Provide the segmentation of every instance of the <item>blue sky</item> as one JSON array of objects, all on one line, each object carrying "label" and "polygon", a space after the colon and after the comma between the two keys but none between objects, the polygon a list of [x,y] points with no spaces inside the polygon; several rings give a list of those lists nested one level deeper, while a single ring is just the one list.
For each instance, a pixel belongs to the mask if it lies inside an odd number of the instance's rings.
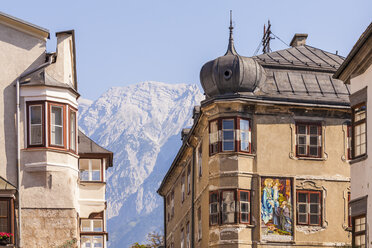
[{"label": "blue sky", "polygon": [[[1,11],[51,30],[51,38],[48,42],[48,51],[55,51],[55,32],[72,29],[76,30],[77,63],[79,91],[84,98],[95,99],[112,86],[122,86],[149,80],[170,83],[199,83],[199,74],[202,64],[225,53],[228,39],[229,10],[233,10],[235,44],[239,55],[252,56],[262,37],[263,26],[270,18],[273,33],[288,44],[295,33],[309,33],[307,44],[331,52],[346,56],[358,38],[372,20],[372,0],[333,0],[291,1],[268,0],[264,1],[232,0],[195,0],[184,1],[170,0],[92,1],[72,0],[56,1],[36,0],[4,1],[1,5]],[[283,49],[287,46],[275,38],[271,44],[273,50]]]}]

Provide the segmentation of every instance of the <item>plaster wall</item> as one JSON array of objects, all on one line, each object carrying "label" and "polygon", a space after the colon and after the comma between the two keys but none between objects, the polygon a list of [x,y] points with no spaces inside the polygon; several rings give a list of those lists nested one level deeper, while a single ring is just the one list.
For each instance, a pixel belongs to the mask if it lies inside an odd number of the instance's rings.
[{"label": "plaster wall", "polygon": [[15,80],[20,74],[45,62],[46,43],[44,39],[40,39],[2,24],[0,24],[0,90],[3,94],[0,94],[0,154],[4,154],[0,158],[0,175],[15,185],[16,185],[16,128],[15,124],[16,118],[16,95]]}]

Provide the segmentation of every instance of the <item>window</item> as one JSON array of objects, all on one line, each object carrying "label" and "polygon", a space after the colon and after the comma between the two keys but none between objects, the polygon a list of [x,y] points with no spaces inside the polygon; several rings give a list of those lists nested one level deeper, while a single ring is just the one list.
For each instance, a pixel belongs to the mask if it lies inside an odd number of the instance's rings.
[{"label": "window", "polygon": [[363,216],[355,217],[353,219],[353,247],[359,247],[363,248],[366,247],[366,217],[364,214]]},{"label": "window", "polygon": [[232,190],[228,190],[230,191],[224,190],[226,191],[222,191],[221,197],[222,219],[222,224],[226,224],[235,223],[235,192]]},{"label": "window", "polygon": [[102,181],[102,163],[101,159],[79,159],[80,181]]},{"label": "window", "polygon": [[103,220],[101,219],[81,219],[81,232],[103,232]]},{"label": "window", "polygon": [[70,134],[69,136],[70,140],[69,142],[70,146],[70,150],[76,151],[76,112],[74,110],[70,109],[70,117],[69,115],[70,124],[69,128]]},{"label": "window", "polygon": [[251,153],[251,124],[249,119],[245,119],[240,117],[232,117],[230,118],[220,118],[216,120],[211,121],[209,125],[210,127],[210,155],[220,152],[237,151]]},{"label": "window", "polygon": [[219,142],[218,135],[218,122],[216,119],[215,121],[211,121],[209,125],[209,129],[210,135],[209,133],[210,145],[210,155],[217,153],[219,149],[218,140]]},{"label": "window", "polygon": [[198,223],[198,240],[201,240],[202,238],[202,224],[201,207],[199,207],[197,211]]},{"label": "window", "polygon": [[353,137],[352,141],[353,145],[352,146],[353,158],[356,158],[362,156],[366,154],[366,105],[363,103],[352,108],[353,115],[352,116],[352,129]]},{"label": "window", "polygon": [[322,142],[321,125],[319,124],[311,124],[297,123],[296,126],[296,152],[298,157],[313,157],[320,158],[321,156]]},{"label": "window", "polygon": [[235,130],[234,119],[222,119],[222,151],[234,151],[235,149]]},{"label": "window", "polygon": [[249,120],[245,119],[240,119],[239,121],[240,139],[240,150],[243,151],[247,152],[251,152],[251,146],[250,148],[251,140],[251,133]]},{"label": "window", "polygon": [[198,149],[198,169],[199,177],[202,177],[202,143],[200,143]]},{"label": "window", "polygon": [[186,248],[190,248],[190,224],[191,223],[187,222],[186,227]]},{"label": "window", "polygon": [[50,146],[53,146],[64,147],[65,143],[64,138],[65,127],[64,122],[64,112],[65,106],[63,105],[50,104],[50,111],[49,115],[50,123],[50,133],[49,131]]},{"label": "window", "polygon": [[40,102],[42,103],[29,103],[27,104],[28,108],[28,140],[28,145],[29,147],[34,146],[43,146],[44,144],[44,136],[45,138],[44,131],[44,103]]},{"label": "window", "polygon": [[170,221],[171,217],[170,202],[172,201],[170,200],[171,196],[170,193],[167,197],[167,215],[168,223]]},{"label": "window", "polygon": [[352,134],[352,125],[349,123],[347,126],[347,142],[346,140],[347,148],[347,159],[350,160],[352,159],[352,138],[351,140]]},{"label": "window", "polygon": [[187,170],[187,193],[189,194],[191,190],[191,166],[189,163]]},{"label": "window", "polygon": [[99,248],[104,247],[103,245],[104,243],[103,236],[95,235],[82,235],[81,238],[81,247],[84,248]]},{"label": "window", "polygon": [[174,215],[174,192],[172,189],[171,196],[171,217],[175,216]]},{"label": "window", "polygon": [[[250,224],[250,209],[251,205],[250,198],[250,190],[230,189],[232,190],[223,190],[210,192],[210,202],[209,206],[210,220],[210,225],[225,224],[237,223]],[[238,198],[238,202],[236,202],[236,197]]]},{"label": "window", "polygon": [[321,225],[322,217],[322,210],[321,197],[322,195],[320,191],[297,191],[297,223],[300,225],[315,225],[319,226]]},{"label": "window", "polygon": [[181,235],[180,243],[181,241],[180,246],[182,248],[184,247],[184,230],[182,227],[181,231],[180,235]]},{"label": "window", "polygon": [[209,206],[210,210],[210,225],[215,225],[219,223],[219,206],[218,191],[214,192],[211,192],[210,195],[210,202]]},{"label": "window", "polygon": [[249,224],[250,222],[250,191],[243,190],[239,190],[238,192],[238,196],[240,215],[240,223],[245,223]]},{"label": "window", "polygon": [[185,198],[185,173],[183,173],[181,179],[181,201],[184,202]]}]

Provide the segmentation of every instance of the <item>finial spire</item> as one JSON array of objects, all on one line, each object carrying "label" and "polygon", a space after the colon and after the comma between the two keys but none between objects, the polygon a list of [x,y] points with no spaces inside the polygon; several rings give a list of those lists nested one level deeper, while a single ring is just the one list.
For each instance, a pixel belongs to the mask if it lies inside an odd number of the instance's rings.
[{"label": "finial spire", "polygon": [[232,19],[232,10],[230,10],[230,24],[229,28],[230,32],[229,38],[229,42],[227,51],[225,55],[230,54],[237,55],[237,53],[234,47],[233,32],[234,26],[233,28]]}]

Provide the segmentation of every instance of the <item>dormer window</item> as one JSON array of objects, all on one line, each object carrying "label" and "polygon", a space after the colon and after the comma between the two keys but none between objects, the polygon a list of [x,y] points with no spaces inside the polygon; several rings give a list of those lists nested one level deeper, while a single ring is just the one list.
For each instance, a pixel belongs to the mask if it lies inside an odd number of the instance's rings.
[{"label": "dormer window", "polygon": [[210,121],[209,125],[210,137],[210,143],[209,150],[211,155],[215,154],[219,152],[237,152],[235,151],[250,153],[251,151],[251,124],[249,119],[238,117],[228,117],[224,118],[219,118],[215,120]]}]

